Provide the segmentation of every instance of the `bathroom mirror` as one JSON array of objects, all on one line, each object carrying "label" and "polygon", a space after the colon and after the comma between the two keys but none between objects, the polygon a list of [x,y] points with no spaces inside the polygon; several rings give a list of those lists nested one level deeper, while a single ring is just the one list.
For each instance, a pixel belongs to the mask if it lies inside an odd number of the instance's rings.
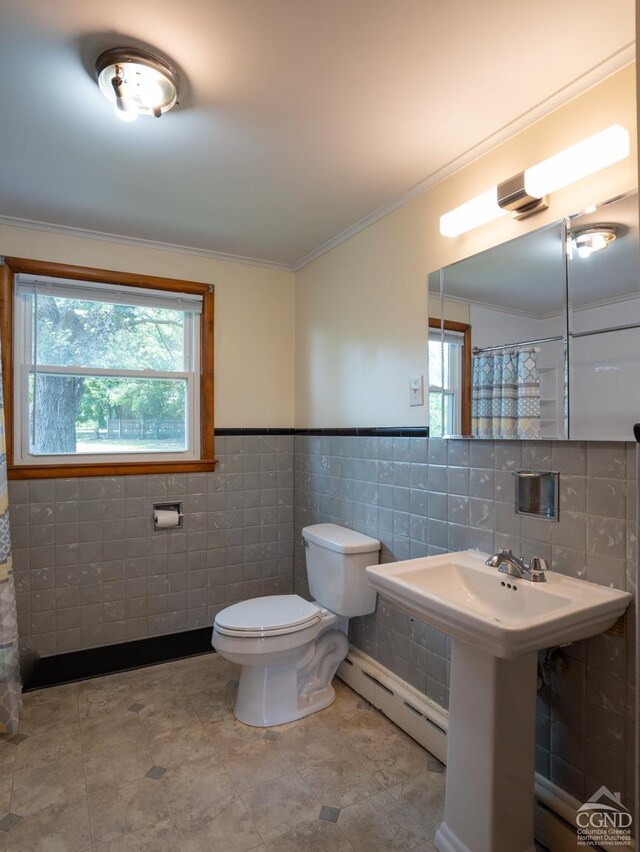
[{"label": "bathroom mirror", "polygon": [[630,440],[633,423],[640,418],[640,375],[634,368],[634,353],[640,352],[640,264],[637,191],[542,228],[429,274],[429,403],[431,436],[503,439],[559,439]]},{"label": "bathroom mirror", "polygon": [[635,192],[600,206],[595,210],[571,218],[569,222],[568,283],[569,315],[569,406],[570,436],[577,440],[632,440],[632,425],[640,419],[640,250],[638,236],[638,196]]}]

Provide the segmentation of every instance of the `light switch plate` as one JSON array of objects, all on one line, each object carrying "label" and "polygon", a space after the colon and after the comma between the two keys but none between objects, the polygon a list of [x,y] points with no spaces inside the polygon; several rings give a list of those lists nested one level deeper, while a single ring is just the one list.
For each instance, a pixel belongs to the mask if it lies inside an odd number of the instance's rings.
[{"label": "light switch plate", "polygon": [[423,374],[410,379],[409,390],[410,388],[410,400],[409,405],[411,407],[424,405],[424,379]]}]

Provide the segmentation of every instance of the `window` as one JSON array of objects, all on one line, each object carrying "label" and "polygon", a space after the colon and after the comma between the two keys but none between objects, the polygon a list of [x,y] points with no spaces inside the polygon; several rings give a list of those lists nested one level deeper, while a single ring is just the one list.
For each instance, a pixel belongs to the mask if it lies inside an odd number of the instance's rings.
[{"label": "window", "polygon": [[431,436],[438,437],[445,435],[470,435],[471,394],[470,327],[464,324],[446,320],[442,322],[438,319],[430,319],[428,337],[429,377],[429,427]]},{"label": "window", "polygon": [[[213,346],[213,297],[208,285],[9,259],[4,268],[2,316],[4,389],[12,403],[14,429],[9,470],[24,476],[96,475],[109,472],[128,473],[213,469],[212,374]],[[13,341],[10,351],[4,340],[12,331]]]}]

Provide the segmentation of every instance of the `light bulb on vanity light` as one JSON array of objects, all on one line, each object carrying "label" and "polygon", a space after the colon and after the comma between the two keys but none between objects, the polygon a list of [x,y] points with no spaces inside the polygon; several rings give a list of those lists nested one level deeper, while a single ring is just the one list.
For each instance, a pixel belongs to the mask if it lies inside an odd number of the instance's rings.
[{"label": "light bulb on vanity light", "polygon": [[546,208],[546,196],[628,157],[630,152],[630,133],[620,125],[612,126],[542,161],[443,215],[440,219],[440,232],[443,236],[454,237],[497,218],[507,212],[511,212],[514,218],[524,218]]}]

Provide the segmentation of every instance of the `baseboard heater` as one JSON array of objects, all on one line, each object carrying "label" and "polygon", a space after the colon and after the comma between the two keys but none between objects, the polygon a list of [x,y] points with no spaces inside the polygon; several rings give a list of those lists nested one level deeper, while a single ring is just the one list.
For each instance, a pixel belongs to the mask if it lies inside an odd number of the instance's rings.
[{"label": "baseboard heater", "polygon": [[[446,746],[448,726],[448,711],[430,699],[365,653],[352,646],[346,658],[337,670],[338,677],[441,761],[446,764]],[[536,773],[535,786],[536,801],[535,812],[535,832],[537,841],[554,852],[583,852],[585,846],[579,846],[575,829],[575,814],[581,803],[559,788],[548,779]],[[617,846],[615,852],[632,852],[637,847],[633,843],[629,846]],[[614,852],[613,847],[596,847],[607,852]]]}]

